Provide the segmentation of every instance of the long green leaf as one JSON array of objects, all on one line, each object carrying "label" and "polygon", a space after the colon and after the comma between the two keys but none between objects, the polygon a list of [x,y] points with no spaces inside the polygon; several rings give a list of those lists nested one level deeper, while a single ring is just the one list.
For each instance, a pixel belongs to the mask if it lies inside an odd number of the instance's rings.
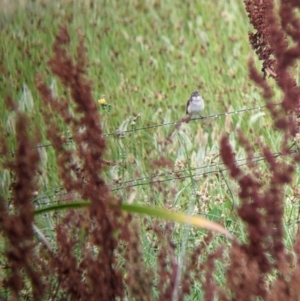
[{"label": "long green leaf", "polygon": [[[144,214],[152,217],[159,218],[166,220],[177,222],[181,224],[187,224],[198,227],[218,232],[222,234],[231,239],[234,239],[234,236],[225,229],[224,227],[217,223],[208,220],[199,216],[190,216],[183,213],[173,212],[169,210],[138,205],[134,204],[122,204],[121,207],[122,210],[127,212],[132,213]],[[90,206],[90,202],[81,201],[75,202],[56,205],[44,207],[36,210],[35,209],[34,214],[36,215],[47,212],[68,209],[76,209],[85,208]]]}]

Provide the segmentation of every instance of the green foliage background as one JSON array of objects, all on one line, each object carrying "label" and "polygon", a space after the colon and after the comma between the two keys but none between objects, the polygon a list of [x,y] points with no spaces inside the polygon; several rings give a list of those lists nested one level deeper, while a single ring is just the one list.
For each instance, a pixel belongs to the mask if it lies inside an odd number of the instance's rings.
[{"label": "green foliage background", "polygon": [[[15,147],[14,112],[5,107],[4,100],[8,94],[18,102],[19,109],[25,111],[42,132],[42,142],[46,144],[45,123],[40,113],[42,103],[34,84],[36,74],[42,74],[58,96],[62,91],[58,81],[50,73],[46,64],[52,53],[52,45],[60,24],[67,24],[71,37],[71,50],[75,53],[79,33],[84,37],[88,60],[88,77],[93,83],[93,94],[96,101],[105,95],[107,107],[99,106],[104,133],[112,133],[118,130],[131,129],[179,120],[184,116],[186,102],[191,92],[198,89],[205,100],[204,116],[265,105],[258,90],[248,78],[248,60],[253,54],[248,41],[249,24],[242,1],[182,1],[178,0],[150,1],[127,0],[123,1],[70,1],[52,1],[40,0],[1,5],[1,38],[0,109],[1,123],[11,149]],[[241,240],[245,239],[243,229],[232,208],[237,205],[237,188],[225,172],[221,176],[211,175],[200,177],[194,183],[189,176],[183,180],[176,180],[174,170],[187,169],[186,175],[190,174],[192,168],[199,168],[209,165],[197,172],[209,172],[212,168],[209,164],[221,163],[218,153],[220,136],[224,133],[228,133],[239,159],[245,159],[245,153],[236,142],[236,130],[241,129],[250,140],[259,137],[276,153],[281,133],[274,133],[267,111],[262,109],[183,124],[179,131],[174,132],[172,140],[165,150],[162,144],[173,128],[168,126],[130,132],[122,139],[112,135],[107,137],[107,151],[105,159],[115,165],[107,167],[105,175],[107,182],[120,188],[114,192],[124,199],[143,204],[172,209],[176,211],[197,213],[222,223]],[[42,161],[37,179],[40,185],[35,202],[38,207],[56,202],[55,193],[61,191],[54,151],[49,147],[39,149]],[[298,210],[294,205],[294,190],[287,188],[287,242],[291,241],[296,227],[295,222]],[[143,185],[122,189],[122,183],[130,179],[153,177],[166,172],[175,179],[156,185]],[[142,240],[147,264],[154,264],[155,247],[149,233],[142,227]],[[2,169],[0,173],[1,193],[7,198],[10,194],[9,188],[13,180],[8,170]],[[51,238],[55,222],[51,214],[37,222],[40,228]],[[204,231],[190,229],[186,249],[192,249],[202,238]],[[152,162],[163,156],[170,159],[174,166],[171,170],[163,167],[153,168]],[[187,237],[186,230],[174,225],[174,240],[180,246],[182,239]],[[264,163],[260,161],[258,168],[266,173],[262,181],[267,181],[268,171]],[[58,117],[57,122],[61,124],[62,135],[70,137],[67,129]],[[195,284],[195,295],[200,294],[200,288]],[[216,244],[225,238],[215,237]]]}]

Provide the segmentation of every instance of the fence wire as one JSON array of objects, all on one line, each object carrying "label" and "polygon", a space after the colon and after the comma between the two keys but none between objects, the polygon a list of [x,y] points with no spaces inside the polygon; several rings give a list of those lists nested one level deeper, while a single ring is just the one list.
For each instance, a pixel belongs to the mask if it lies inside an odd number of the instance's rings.
[{"label": "fence wire", "polygon": [[[190,178],[196,181],[201,179],[203,177],[216,174],[220,174],[228,170],[228,168],[224,166],[224,163],[213,163],[215,164],[210,164],[196,168],[186,169],[176,171],[161,173],[157,175],[143,177],[125,180],[120,183],[108,184],[112,192],[116,192],[122,190],[136,187],[141,186],[146,186],[161,183],[174,181],[183,180]],[[50,190],[43,192],[47,195],[35,198],[34,202],[38,204],[38,205],[49,204],[49,199],[54,198],[58,198],[63,197],[68,195],[68,193],[64,191],[63,187],[57,187]],[[266,161],[266,158],[262,155],[256,156],[251,160],[247,158],[239,159],[235,160],[236,166],[241,167],[245,166],[251,162],[254,163],[258,163],[262,161]],[[280,157],[283,154],[280,152],[274,152],[273,155],[274,158]],[[298,152],[297,149],[293,149],[294,143],[290,148],[290,154]],[[206,169],[211,169],[203,172],[198,172]],[[52,196],[50,191],[54,191],[53,192]],[[189,174],[191,170],[192,174]]]},{"label": "fence wire", "polygon": [[[102,137],[114,137],[112,136],[120,137],[120,136],[124,137],[126,133],[130,133],[144,130],[148,130],[166,126],[173,126],[177,125],[180,121],[174,121],[170,122],[158,124],[157,124],[135,128],[123,130],[117,129],[116,131],[108,133],[103,134]],[[191,120],[198,120],[213,119],[218,118],[224,116],[242,113],[251,111],[255,110],[259,110],[267,108],[267,104],[263,106],[258,106],[231,111],[208,115],[207,116],[199,117],[192,118]],[[43,148],[52,147],[52,144],[49,142],[41,144],[32,147],[32,149],[36,149]],[[16,152],[16,149],[9,151],[5,153],[1,153],[0,156],[3,156],[13,154]],[[73,142],[73,138],[69,136],[63,144],[68,144]],[[280,103],[275,103],[272,105],[276,106],[281,104]]]}]

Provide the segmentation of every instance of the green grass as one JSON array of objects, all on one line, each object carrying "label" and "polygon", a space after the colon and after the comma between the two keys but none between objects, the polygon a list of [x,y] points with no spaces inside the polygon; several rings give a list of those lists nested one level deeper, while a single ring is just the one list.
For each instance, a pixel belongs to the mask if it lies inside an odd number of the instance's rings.
[{"label": "green grass", "polygon": [[[45,123],[40,114],[42,103],[34,84],[36,74],[42,74],[59,96],[62,88],[49,72],[46,63],[52,52],[52,45],[60,24],[67,23],[71,35],[72,51],[76,49],[78,32],[84,36],[89,63],[88,74],[93,83],[93,95],[96,102],[104,93],[111,110],[105,110],[99,105],[104,133],[113,133],[123,124],[122,129],[130,129],[177,121],[184,116],[186,102],[192,90],[199,89],[205,101],[204,116],[248,108],[264,104],[258,90],[248,78],[248,57],[254,55],[249,45],[247,33],[250,27],[241,1],[193,1],[185,2],[177,0],[155,1],[83,1],[68,0],[42,5],[42,1],[30,2],[23,7],[9,9],[1,14],[1,58],[3,71],[0,75],[0,98],[10,94],[31,117],[34,124],[38,125],[42,132],[43,142],[47,143],[45,131]],[[183,124],[179,132],[174,132],[173,139],[164,152],[161,144],[173,129],[172,125],[126,133],[124,139],[108,135],[105,159],[117,163],[112,167],[108,167],[104,176],[108,183],[124,182],[131,179],[152,177],[159,172],[164,173],[167,169],[152,169],[151,162],[163,155],[174,163],[174,168],[187,169],[222,162],[218,154],[220,137],[227,132],[239,159],[245,158],[245,152],[237,143],[236,130],[241,129],[253,142],[258,136],[276,152],[280,146],[281,134],[274,132],[268,112],[263,109]],[[197,213],[222,223],[241,240],[246,240],[243,227],[232,210],[233,195],[236,206],[238,201],[236,184],[231,181],[228,174],[224,171],[224,177],[209,175],[199,178],[194,184],[190,177],[182,180],[172,180],[153,185],[142,185],[116,191],[125,201],[131,199],[140,204],[171,208],[177,211]],[[37,204],[52,203],[56,200],[50,197],[61,187],[53,149],[49,147],[39,149],[43,159],[41,166],[40,189]],[[14,149],[16,141],[13,125],[14,112],[9,111],[1,101],[0,106],[1,123],[6,132],[10,148]],[[190,230],[188,234],[177,225],[174,230],[174,240],[178,245],[178,253],[183,239],[187,238],[187,250],[192,249],[206,231]],[[154,265],[154,250],[142,225],[142,239],[146,263]],[[294,226],[287,229],[287,241],[294,237],[296,212],[291,203],[287,202],[287,218]],[[37,225],[51,237],[56,221],[50,213],[46,219],[39,219]],[[7,170],[1,170],[0,180],[4,195],[9,195],[8,188],[12,180]],[[195,284],[195,296],[201,296],[201,288]],[[217,236],[214,240],[215,246],[225,239]],[[267,164],[259,163],[260,170],[267,171]],[[68,129],[62,124],[62,135],[68,135]],[[175,178],[173,173],[166,178]],[[134,124],[131,119],[138,116]],[[200,172],[212,170],[208,167]]]}]

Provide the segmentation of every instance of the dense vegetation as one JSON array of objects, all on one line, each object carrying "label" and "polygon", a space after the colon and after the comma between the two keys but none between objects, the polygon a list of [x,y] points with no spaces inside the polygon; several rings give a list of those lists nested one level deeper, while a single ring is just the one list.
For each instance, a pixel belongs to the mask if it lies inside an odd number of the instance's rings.
[{"label": "dense vegetation", "polygon": [[[219,1],[72,1],[53,1],[38,0],[3,5],[1,16],[0,112],[1,116],[0,225],[2,237],[0,241],[0,300],[215,300],[296,300],[298,295],[300,243],[298,231],[299,209],[298,125],[300,90],[298,86],[298,60],[300,56],[300,28],[295,1]],[[130,204],[201,216],[223,225],[235,238],[192,227],[189,222],[182,224],[171,222],[162,212],[161,219],[151,217],[127,213]],[[204,118],[184,119],[186,102],[193,90],[199,90],[205,101]]]}]

